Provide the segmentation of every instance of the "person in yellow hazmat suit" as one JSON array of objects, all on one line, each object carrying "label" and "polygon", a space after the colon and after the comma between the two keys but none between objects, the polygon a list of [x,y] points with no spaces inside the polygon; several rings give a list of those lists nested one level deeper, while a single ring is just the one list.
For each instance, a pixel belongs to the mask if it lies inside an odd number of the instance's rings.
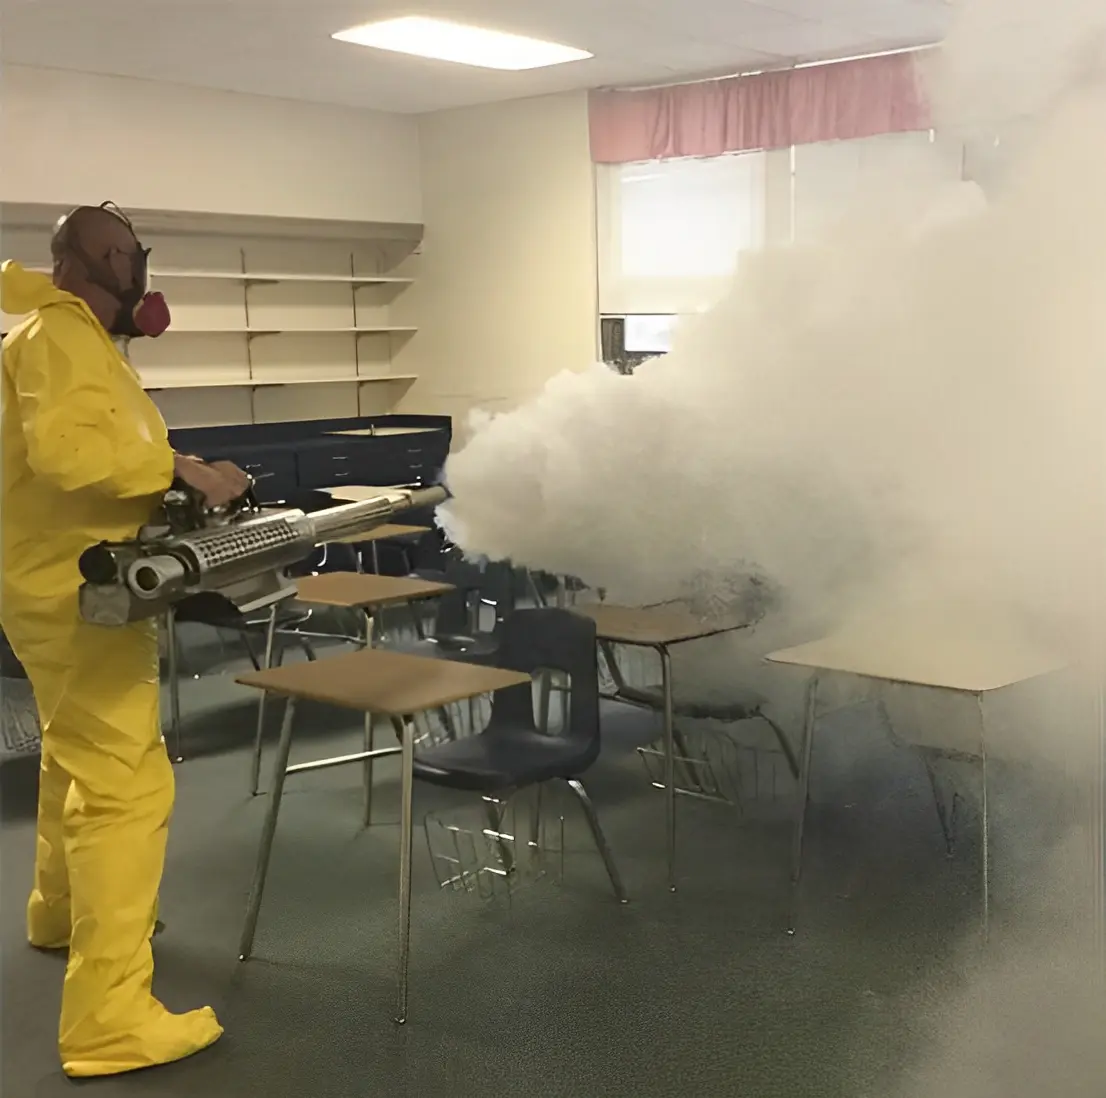
[{"label": "person in yellow hazmat suit", "polygon": [[171,1015],[152,995],[153,962],[151,942],[174,793],[174,776],[159,727],[159,653],[155,628],[143,623],[116,630],[82,623],[78,615],[79,555],[96,541],[132,538],[177,476],[218,506],[240,496],[249,484],[246,475],[229,463],[206,464],[171,451],[164,422],[114,339],[161,334],[170,320],[163,298],[147,292],[147,254],[123,213],[107,204],[77,209],[59,222],[52,240],[53,279],[7,262],[0,270],[3,312],[26,317],[3,342],[0,528],[0,624],[33,687],[43,734],[34,886],[28,909],[28,938],[36,948],[68,950],[58,1044],[65,1073],[77,1077],[117,1074],[182,1059],[213,1044],[223,1032],[211,1008]]}]

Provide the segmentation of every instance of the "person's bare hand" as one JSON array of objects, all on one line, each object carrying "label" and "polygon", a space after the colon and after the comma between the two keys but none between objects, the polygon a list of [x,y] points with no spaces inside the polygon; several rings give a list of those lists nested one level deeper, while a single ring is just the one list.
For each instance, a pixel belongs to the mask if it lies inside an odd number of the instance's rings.
[{"label": "person's bare hand", "polygon": [[235,490],[235,494],[232,498],[236,499],[246,494],[250,489],[252,482],[251,478],[248,474],[233,463],[228,461],[216,461],[209,464],[211,468],[219,471],[230,483]]},{"label": "person's bare hand", "polygon": [[206,463],[195,458],[177,455],[174,467],[175,474],[203,497],[206,506],[210,508],[222,507],[240,498],[248,490],[250,482],[248,475],[229,462]]}]

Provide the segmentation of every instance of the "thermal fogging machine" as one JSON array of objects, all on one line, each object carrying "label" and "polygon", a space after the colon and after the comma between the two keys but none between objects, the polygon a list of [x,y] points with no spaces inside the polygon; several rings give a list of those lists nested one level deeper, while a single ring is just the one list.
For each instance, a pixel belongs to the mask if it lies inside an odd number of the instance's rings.
[{"label": "thermal fogging machine", "polygon": [[159,615],[193,596],[211,593],[221,596],[245,613],[295,594],[295,580],[287,571],[326,542],[353,539],[409,510],[435,507],[448,498],[444,487],[382,489],[378,496],[309,513],[292,507],[261,508],[251,494],[222,509],[207,509],[183,483],[176,483],[166,494],[156,515],[129,541],[100,543],[85,550],[78,563],[83,581],[79,593],[80,618],[91,624],[117,627]]}]

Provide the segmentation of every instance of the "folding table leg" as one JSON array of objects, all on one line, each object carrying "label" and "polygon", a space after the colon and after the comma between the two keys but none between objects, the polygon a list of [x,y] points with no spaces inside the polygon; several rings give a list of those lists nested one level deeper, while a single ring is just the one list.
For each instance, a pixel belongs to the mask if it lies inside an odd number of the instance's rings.
[{"label": "folding table leg", "polygon": [[675,773],[675,742],[673,693],[670,651],[662,645],[657,648],[661,660],[663,715],[663,735],[665,782],[668,888],[675,893],[677,888],[676,873],[676,796]]},{"label": "folding table leg", "polygon": [[990,831],[988,765],[986,729],[982,695],[977,693],[976,698],[980,727],[981,782],[982,788],[981,820],[982,834],[981,838],[982,932],[984,942],[989,941],[990,927]]},{"label": "folding table leg", "polygon": [[[370,757],[366,759],[363,765],[363,782],[364,786],[363,817],[365,827],[371,826],[374,788],[374,759]],[[375,724],[373,714],[364,713],[364,747],[366,751],[374,751],[375,739]],[[373,616],[365,612],[363,624],[363,646],[368,648],[372,646],[374,623]]]},{"label": "folding table leg", "polygon": [[[258,795],[260,784],[260,770],[262,758],[265,713],[267,697],[267,692],[262,690],[259,697],[254,750],[251,774],[251,795]],[[275,602],[270,609],[270,615],[267,623],[263,670],[270,670],[272,664],[278,608]]]},{"label": "folding table leg", "polygon": [[247,961],[251,955],[271,854],[288,766],[296,704],[295,699],[289,698],[286,703],[280,740],[273,776],[273,784],[264,824],[239,953],[240,961]]},{"label": "folding table leg", "polygon": [[813,744],[815,732],[817,695],[819,683],[818,675],[814,675],[808,684],[806,709],[798,785],[798,792],[792,838],[791,893],[788,932],[792,936],[796,931],[798,890],[801,878],[805,825],[808,806]]},{"label": "folding table leg", "polygon": [[[374,761],[371,757],[366,759],[363,765],[363,782],[364,786],[363,819],[366,828],[371,826],[374,788]],[[375,721],[372,713],[364,713],[364,747],[366,752],[372,752],[375,748]]]},{"label": "folding table leg", "polygon": [[166,611],[165,620],[170,702],[170,716],[173,744],[173,758],[175,762],[183,762],[180,696],[180,685],[179,654],[175,610],[171,607]]},{"label": "folding table leg", "polygon": [[414,738],[411,720],[392,719],[401,744],[401,801],[399,891],[399,937],[396,1024],[404,1024],[407,1019],[408,997],[408,975],[410,948],[413,803],[413,780]]}]

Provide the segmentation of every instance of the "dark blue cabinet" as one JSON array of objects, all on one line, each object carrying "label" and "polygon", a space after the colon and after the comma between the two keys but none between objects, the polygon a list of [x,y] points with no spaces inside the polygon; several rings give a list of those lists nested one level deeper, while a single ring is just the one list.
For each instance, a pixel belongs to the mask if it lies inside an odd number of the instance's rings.
[{"label": "dark blue cabinet", "polygon": [[347,484],[382,486],[411,483],[430,484],[438,481],[451,444],[451,421],[449,417],[421,416],[386,416],[369,418],[238,425],[171,430],[170,439],[176,451],[212,460],[224,459],[233,461],[257,478],[257,493],[262,502],[275,502],[301,492]]}]

